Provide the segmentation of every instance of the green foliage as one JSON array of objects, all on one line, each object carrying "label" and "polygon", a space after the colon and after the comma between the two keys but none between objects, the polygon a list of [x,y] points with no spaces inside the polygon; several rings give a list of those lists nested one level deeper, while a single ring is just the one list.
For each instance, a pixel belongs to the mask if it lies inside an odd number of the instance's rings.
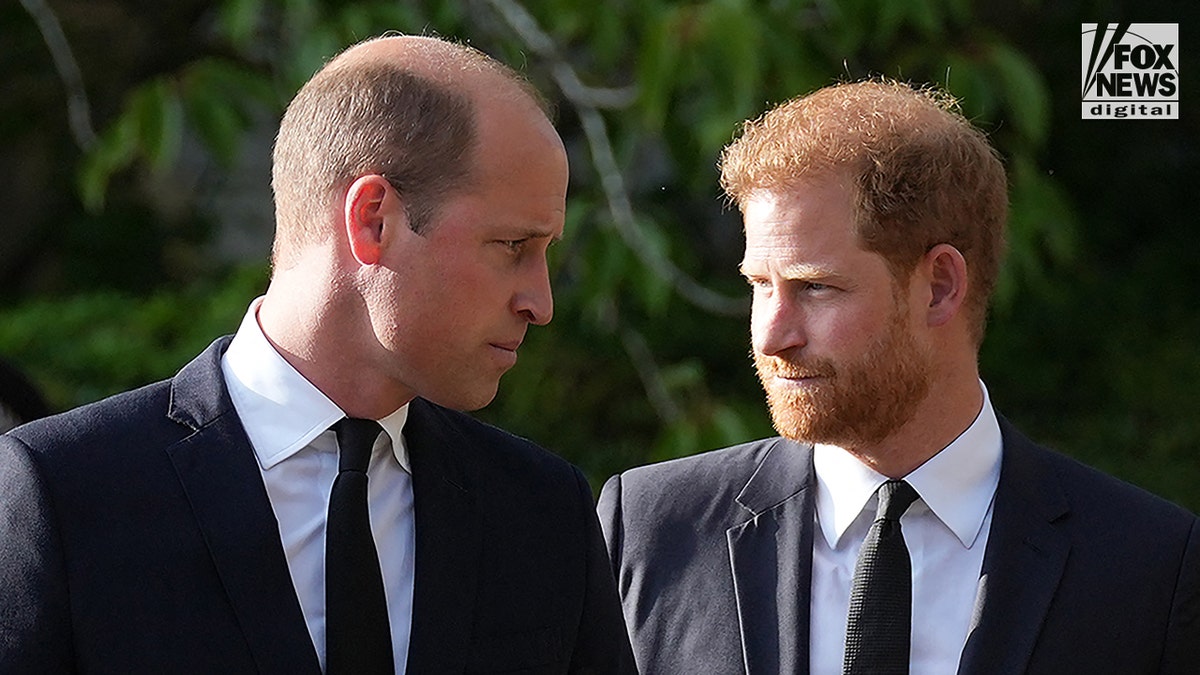
[{"label": "green foliage", "polygon": [[106,291],[63,298],[35,299],[0,311],[0,353],[24,366],[43,389],[48,400],[58,409],[69,408],[170,376],[215,338],[235,331],[250,300],[266,289],[265,267],[253,266],[231,271],[226,277],[180,290],[167,289],[142,297]]},{"label": "green foliage", "polygon": [[1035,67],[1022,55],[1010,46],[998,41],[989,44],[985,61],[990,79],[1000,83],[1006,106],[1010,112],[1009,117],[1020,135],[1036,148],[1045,140],[1049,125],[1049,94]]},{"label": "green foliage", "polygon": [[254,72],[232,62],[214,57],[196,60],[174,75],[156,78],[132,89],[121,112],[81,163],[78,178],[81,199],[90,211],[99,212],[104,206],[104,198],[113,175],[127,168],[140,157],[152,171],[163,173],[177,162],[185,133],[189,129],[198,134],[212,154],[226,166],[233,160],[243,133],[249,125],[254,108],[278,100],[272,95],[270,85]]},{"label": "green foliage", "polygon": [[[999,287],[981,366],[996,405],[1034,436],[1188,504],[1200,506],[1185,486],[1196,484],[1200,471],[1191,455],[1200,443],[1194,406],[1200,374],[1195,347],[1200,338],[1194,295],[1164,292],[1200,281],[1196,266],[1167,273],[1154,265],[1192,240],[1183,209],[1156,217],[1155,227],[1129,234],[1138,212],[1120,212],[1122,199],[1096,200],[1090,165],[1119,162],[1084,143],[1054,145],[1077,121],[1077,50],[1037,49],[1040,43],[1078,40],[1079,15],[1041,22],[1040,12],[1065,11],[1035,1],[1001,12],[967,0],[870,1],[734,0],[581,2],[573,0],[424,0],[418,1],[224,0],[204,28],[209,41],[178,66],[153,73],[128,91],[77,170],[79,194],[97,228],[119,203],[145,199],[129,187],[131,173],[169,174],[187,143],[197,140],[218,167],[230,167],[255,119],[277,115],[299,86],[338,49],[386,30],[443,35],[468,42],[524,70],[554,102],[573,164],[566,239],[552,253],[557,318],[549,329],[534,329],[486,418],[542,442],[583,466],[595,482],[627,466],[679,456],[772,433],[749,360],[745,287],[735,271],[741,248],[738,215],[723,208],[715,167],[721,148],[737,133],[738,123],[777,103],[839,80],[876,76],[938,83],[960,99],[964,114],[989,133],[1008,165],[1011,189],[1010,256]],[[215,335],[231,331],[264,278],[257,270],[120,296],[109,292],[22,301],[0,312],[0,351],[29,367],[61,407],[169,375]],[[505,12],[516,5],[553,45],[549,52],[522,32]],[[178,269],[167,252],[172,237],[146,235],[143,245],[162,247],[160,267]],[[584,99],[561,86],[569,69],[591,90]],[[1157,313],[1144,307],[1165,294],[1183,310]],[[1167,242],[1136,257],[1129,253],[1144,240]],[[1196,164],[1196,146],[1180,146],[1181,161]],[[1152,164],[1164,143],[1142,152]]]}]

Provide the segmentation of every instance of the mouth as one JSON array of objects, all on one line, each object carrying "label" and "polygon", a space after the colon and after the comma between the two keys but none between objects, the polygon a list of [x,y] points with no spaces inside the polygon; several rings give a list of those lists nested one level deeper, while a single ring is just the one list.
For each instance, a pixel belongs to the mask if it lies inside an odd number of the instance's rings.
[{"label": "mouth", "polygon": [[778,388],[810,388],[819,386],[831,377],[831,373],[823,372],[818,369],[779,368],[767,373],[768,381]]},{"label": "mouth", "polygon": [[522,343],[521,339],[516,341],[502,342],[498,342],[488,343],[494,348],[505,351],[515,353]]},{"label": "mouth", "polygon": [[785,385],[805,385],[814,383],[825,378],[822,376],[814,374],[784,374],[780,373],[774,375],[772,379],[775,381]]},{"label": "mouth", "polygon": [[518,360],[517,350],[521,344],[521,340],[489,343],[495,357],[499,361],[501,366],[506,370],[514,366]]},{"label": "mouth", "polygon": [[834,374],[833,369],[822,364],[804,364],[781,362],[777,363],[760,364],[759,373],[770,378],[786,382],[807,382],[831,378]]},{"label": "mouth", "polygon": [[807,380],[818,379],[828,377],[830,373],[817,369],[783,368],[776,368],[769,370],[770,375],[775,378],[787,380]]}]

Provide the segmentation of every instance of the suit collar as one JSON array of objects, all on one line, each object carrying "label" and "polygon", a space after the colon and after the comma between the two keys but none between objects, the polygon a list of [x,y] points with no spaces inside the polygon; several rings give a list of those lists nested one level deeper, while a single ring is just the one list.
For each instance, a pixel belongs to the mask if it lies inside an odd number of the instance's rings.
[{"label": "suit collar", "polygon": [[[291,365],[269,341],[258,323],[257,314],[263,298],[258,298],[251,303],[236,334],[228,346],[221,361],[223,381],[262,468],[268,470],[299,452],[346,415],[342,409]],[[406,472],[412,473],[401,434],[407,411],[406,404],[379,421],[389,435],[396,460]]]},{"label": "suit collar", "polygon": [[167,417],[196,431],[225,414],[232,412],[232,404],[228,396],[221,371],[220,360],[232,338],[227,335],[211,343],[207,349],[181,369],[171,382],[171,393]]},{"label": "suit collar", "polygon": [[[319,675],[319,665],[292,585],[278,530],[250,443],[237,417],[221,376],[220,359],[231,338],[219,339],[181,371],[173,381],[169,417],[195,432],[168,450],[260,671]],[[472,490],[477,484],[465,455],[471,445],[450,418],[451,413],[420,398],[411,402],[403,433],[413,467],[414,512],[416,541],[413,615],[407,672],[462,672],[466,666],[481,552],[482,521]]]},{"label": "suit collar", "polygon": [[779,437],[773,443],[766,455],[736,498],[737,503],[756,516],[789,500],[813,483],[812,446],[802,445]]},{"label": "suit collar", "polygon": [[805,601],[810,587],[815,483],[811,448],[778,438],[735,500],[754,517],[726,531],[746,672],[750,675],[785,672],[802,674],[808,672],[809,604]]},{"label": "suit collar", "polygon": [[269,469],[299,452],[344,415],[341,409],[282,357],[267,339],[258,322],[257,315],[262,298],[252,302],[222,360],[222,369],[227,389],[262,467]]},{"label": "suit collar", "polygon": [[[1044,618],[1062,575],[1071,544],[1066,524],[1071,509],[1056,472],[1044,452],[1000,417],[999,422],[1004,445],[1000,481],[996,491],[993,519],[984,559],[974,617],[959,667],[961,674],[1024,672]],[[742,642],[747,673],[808,672],[809,605],[796,599],[809,598],[816,484],[813,473],[811,448],[777,440],[736,499],[754,517],[727,531]]]},{"label": "suit collar", "polygon": [[249,648],[261,672],[284,672],[319,675],[319,666],[291,580],[274,515],[250,444],[233,408],[222,379],[220,358],[230,339],[223,337],[181,370],[172,382],[168,417],[193,431],[167,450]]},{"label": "suit collar", "polygon": [[407,670],[414,673],[435,672],[462,672],[466,667],[482,548],[482,515],[478,510],[475,491],[479,482],[470,471],[471,464],[464,455],[471,450],[470,441],[459,432],[450,412],[418,398],[411,401],[404,435],[412,463],[415,521],[415,561],[413,615]]},{"label": "suit collar", "polygon": [[1056,472],[1045,453],[1001,418],[1004,452],[992,523],[984,558],[973,621],[960,663],[959,673],[996,672],[1024,672],[1049,606],[1062,576],[1070,548],[1070,536],[1067,526],[1070,507]]}]

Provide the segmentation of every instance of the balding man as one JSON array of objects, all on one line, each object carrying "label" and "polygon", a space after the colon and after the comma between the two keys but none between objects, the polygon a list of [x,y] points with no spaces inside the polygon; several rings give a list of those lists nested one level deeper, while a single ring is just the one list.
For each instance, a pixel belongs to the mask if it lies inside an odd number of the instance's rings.
[{"label": "balding man", "polygon": [[0,673],[249,673],[363,675],[370,673],[616,673],[632,671],[632,657],[586,480],[576,468],[532,444],[458,413],[489,404],[529,328],[549,322],[553,311],[545,251],[563,232],[568,159],[535,93],[517,74],[475,50],[432,38],[392,37],[360,44],[333,60],[302,88],[282,118],[272,170],[277,224],[270,289],[251,304],[235,337],[220,339],[171,379],[29,425],[0,437]]}]

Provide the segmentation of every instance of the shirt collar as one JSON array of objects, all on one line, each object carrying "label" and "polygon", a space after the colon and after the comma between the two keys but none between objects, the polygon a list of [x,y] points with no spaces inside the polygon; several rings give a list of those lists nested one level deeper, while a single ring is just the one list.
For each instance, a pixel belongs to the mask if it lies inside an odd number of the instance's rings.
[{"label": "shirt collar", "polygon": [[[998,484],[1002,450],[1002,439],[998,423],[986,387],[980,382],[983,398],[981,409],[970,426],[951,443],[904,478],[919,494],[923,503],[955,534],[964,547],[970,548],[978,536]],[[830,547],[835,548],[846,531],[868,504],[876,491],[888,478],[874,471],[841,447],[817,444],[814,448],[814,466],[818,481],[817,511],[820,528]]]},{"label": "shirt collar", "polygon": [[392,441],[392,448],[396,459],[403,470],[411,475],[411,468],[407,448],[403,435],[403,429],[407,420],[409,405],[406,403],[394,412],[378,421]]},{"label": "shirt collar", "polygon": [[[262,469],[267,470],[298,452],[345,415],[343,411],[285,360],[267,340],[257,320],[257,313],[262,301],[261,296],[252,302],[222,359],[221,366],[230,396]],[[391,439],[393,451],[400,466],[407,472],[411,472],[402,433],[409,408],[406,404],[379,422]]]}]

